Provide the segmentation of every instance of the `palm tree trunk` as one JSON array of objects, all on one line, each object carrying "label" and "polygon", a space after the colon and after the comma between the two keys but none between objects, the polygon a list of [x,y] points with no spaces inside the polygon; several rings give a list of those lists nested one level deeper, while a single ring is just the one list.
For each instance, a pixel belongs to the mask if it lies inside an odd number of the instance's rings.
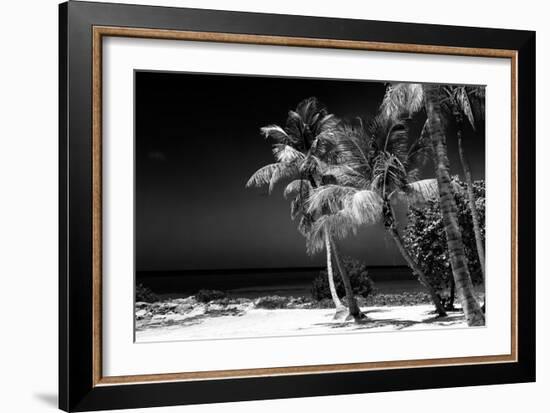
[{"label": "palm tree trunk", "polygon": [[[430,284],[422,270],[410,255],[404,246],[403,242],[400,235],[394,225],[392,225],[386,228],[394,240],[401,254],[419,281],[427,290],[436,308],[438,315],[442,317],[447,315],[440,298]],[[390,205],[391,214],[395,219],[395,213],[392,206]]]},{"label": "palm tree trunk", "polygon": [[464,174],[467,187],[468,200],[469,208],[471,213],[476,243],[477,251],[483,278],[484,283],[485,281],[485,255],[483,242],[481,235],[479,221],[476,207],[470,168],[463,150],[462,139],[462,131],[459,129],[457,133],[459,154]]},{"label": "palm tree trunk", "polygon": [[447,152],[446,140],[441,120],[441,111],[439,99],[440,95],[440,86],[427,84],[423,86],[428,126],[433,149],[435,169],[440,197],[440,206],[447,240],[449,255],[453,276],[467,322],[469,326],[485,325],[485,317],[473,293],[473,286],[469,272],[457,216],[457,207],[453,195],[450,182],[449,163]]},{"label": "palm tree trunk", "polygon": [[446,310],[450,311],[454,310],[455,292],[455,285],[453,281],[451,281],[450,294],[449,300],[447,306]]},{"label": "palm tree trunk", "polygon": [[339,298],[335,287],[333,271],[332,267],[331,246],[330,235],[325,229],[325,246],[327,257],[327,270],[329,287],[332,299],[334,303],[336,309],[337,309],[343,306]]},{"label": "palm tree trunk", "polygon": [[343,264],[340,259],[338,248],[335,241],[331,239],[332,248],[335,262],[343,282],[346,293],[346,297],[348,305],[348,309],[349,313],[356,321],[365,318],[365,315],[360,310],[354,295],[350,280],[346,270]]}]

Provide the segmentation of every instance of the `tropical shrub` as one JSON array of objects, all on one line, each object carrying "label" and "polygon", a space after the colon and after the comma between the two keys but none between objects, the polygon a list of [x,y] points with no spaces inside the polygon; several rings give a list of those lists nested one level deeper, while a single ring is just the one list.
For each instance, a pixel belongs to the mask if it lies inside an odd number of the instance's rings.
[{"label": "tropical shrub", "polygon": [[208,303],[211,301],[216,300],[220,300],[227,297],[226,293],[222,291],[216,290],[200,289],[195,295],[195,299],[199,302],[204,303]]},{"label": "tropical shrub", "polygon": [[291,301],[291,297],[286,297],[275,295],[271,296],[267,296],[256,299],[255,306],[256,308],[269,309],[281,309],[286,308]]},{"label": "tropical shrub", "polygon": [[140,283],[136,285],[135,294],[135,296],[136,302],[146,302],[150,303],[158,301],[159,299],[158,295],[156,294],[149,288]]},{"label": "tropical shrub", "polygon": [[[367,266],[359,260],[348,257],[343,257],[343,264],[349,276],[354,295],[366,298],[374,291],[374,283],[368,276]],[[331,298],[327,272],[326,270],[322,270],[317,278],[313,280],[311,288],[311,294],[314,300],[320,301]],[[334,266],[334,283],[339,297],[345,297],[345,289],[342,280],[337,271],[337,266]]]},{"label": "tropical shrub", "polygon": [[331,299],[333,298],[324,298],[324,299],[317,301],[315,301],[315,308],[326,309],[335,308],[335,305],[333,300]]},{"label": "tropical shrub", "polygon": [[[413,258],[419,265],[434,288],[444,301],[449,301],[453,280],[452,271],[450,265],[445,232],[439,205],[439,200],[433,200],[428,202],[421,208],[410,207],[408,214],[408,222],[403,235],[406,247]],[[475,238],[471,214],[469,209],[465,183],[461,182],[457,177],[453,177],[453,184],[458,212],[458,218],[470,274],[474,284],[481,284],[483,279],[475,242]],[[481,236],[485,243],[485,181],[477,181],[473,184],[477,211],[479,218]]]}]

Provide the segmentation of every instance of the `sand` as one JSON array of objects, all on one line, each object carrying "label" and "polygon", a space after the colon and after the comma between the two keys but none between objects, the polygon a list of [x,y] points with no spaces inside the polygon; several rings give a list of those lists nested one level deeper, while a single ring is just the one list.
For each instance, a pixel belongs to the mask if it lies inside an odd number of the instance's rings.
[{"label": "sand", "polygon": [[258,309],[250,307],[235,308],[231,311],[224,309],[219,311],[206,309],[202,306],[184,314],[172,313],[156,316],[149,320],[138,322],[136,332],[136,342],[175,341],[209,339],[262,337],[373,332],[438,329],[467,327],[463,313],[458,311],[449,312],[447,317],[437,318],[434,313],[432,305],[417,305],[413,306],[386,306],[361,308],[368,318],[358,324],[352,320],[334,320],[335,309]]}]

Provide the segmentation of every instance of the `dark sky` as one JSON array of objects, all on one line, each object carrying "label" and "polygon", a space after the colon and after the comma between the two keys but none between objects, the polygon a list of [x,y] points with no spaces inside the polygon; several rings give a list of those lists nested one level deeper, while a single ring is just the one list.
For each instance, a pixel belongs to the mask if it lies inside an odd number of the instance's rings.
[{"label": "dark sky", "polygon": [[[249,177],[260,167],[273,162],[271,146],[259,133],[259,128],[272,123],[283,125],[289,110],[294,108],[304,98],[315,96],[327,106],[330,112],[342,117],[368,116],[375,113],[384,93],[385,85],[379,82],[255,77],[137,71],[135,75],[136,203],[136,270],[143,271],[308,267],[323,265],[324,254],[310,257],[306,254],[305,241],[290,218],[289,202],[282,197],[283,186],[278,187],[270,197],[265,190],[245,189]],[[364,227],[355,239],[350,239],[342,244],[343,251],[372,265],[399,265],[403,263],[391,240],[379,226]],[[484,177],[484,139],[467,139],[476,146],[466,146],[475,178]],[[459,173],[459,167],[454,140],[449,140],[449,149],[453,173]]]}]

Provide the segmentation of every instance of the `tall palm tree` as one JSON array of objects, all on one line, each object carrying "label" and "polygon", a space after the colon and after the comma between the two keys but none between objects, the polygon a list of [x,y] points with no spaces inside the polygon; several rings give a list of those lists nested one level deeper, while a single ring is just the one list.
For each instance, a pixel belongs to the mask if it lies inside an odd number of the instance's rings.
[{"label": "tall palm tree", "polygon": [[[310,194],[313,188],[308,180],[303,180],[295,180],[288,184],[284,192],[285,198],[293,197],[291,208],[291,218],[294,220],[299,216],[300,223],[299,228],[301,233],[305,236],[307,241],[309,239],[308,235],[313,221],[313,216],[307,213],[307,202]],[[344,307],[338,296],[334,281],[332,245],[330,234],[326,228],[322,234],[322,239],[326,253],[327,269],[327,275],[330,294],[336,309],[335,318],[339,318],[344,312]],[[308,253],[312,254],[315,252],[309,248],[309,240],[306,243]]]},{"label": "tall palm tree", "polygon": [[[338,163],[327,170],[326,174],[332,176],[334,184],[313,191],[310,201],[310,209],[324,208],[352,222],[357,226],[381,221],[396,244],[404,259],[427,290],[440,316],[446,315],[440,298],[428,281],[422,270],[407,251],[397,227],[396,213],[394,207],[398,197],[404,195],[409,202],[417,202],[438,195],[434,180],[417,181],[418,168],[426,157],[425,134],[411,143],[404,123],[379,115],[367,130],[360,119],[357,123],[342,123],[334,137],[335,144],[332,150],[336,153],[335,158]],[[341,236],[346,236],[349,231],[345,231]]]},{"label": "tall palm tree", "polygon": [[[328,205],[323,205],[322,202],[312,205],[308,203],[308,212],[319,216],[313,223],[307,237],[307,247],[310,254],[317,252],[323,248],[323,240],[329,239],[330,244],[334,253],[335,262],[342,278],[346,294],[346,299],[348,306],[349,316],[357,321],[367,318],[360,309],[353,293],[350,279],[340,257],[339,247],[335,239],[346,239],[350,233],[356,233],[356,224],[357,218],[352,216],[350,212],[354,207],[361,208],[369,208],[368,203],[361,199],[363,194],[359,193],[351,196],[343,195],[344,203],[349,208],[336,211]],[[335,185],[327,184],[319,187],[312,191],[312,195],[309,199],[316,199],[314,194],[326,191],[331,191]],[[368,214],[363,214],[357,210],[357,214],[361,214],[363,221]],[[376,204],[369,207],[372,208],[377,208]]]},{"label": "tall palm tree", "polygon": [[450,261],[455,284],[462,302],[462,307],[469,326],[485,325],[485,317],[473,293],[473,286],[469,272],[460,230],[457,218],[457,207],[453,195],[450,178],[446,139],[442,122],[442,113],[440,101],[441,97],[441,87],[437,85],[424,84],[422,90],[427,119],[427,126],[433,149],[435,168],[440,198],[440,205],[447,239]]},{"label": "tall palm tree", "polygon": [[429,134],[432,147],[434,163],[437,179],[443,220],[445,227],[454,282],[461,299],[462,307],[469,325],[481,325],[485,322],[484,317],[474,296],[472,284],[468,269],[463,267],[466,261],[460,230],[456,218],[456,204],[452,195],[449,174],[449,164],[445,136],[442,121],[441,101],[442,97],[438,86],[400,83],[388,87],[387,91],[382,104],[382,109],[387,115],[396,119],[403,118],[411,118],[413,114],[424,111],[427,117],[422,130]]},{"label": "tall palm tree", "polygon": [[[469,162],[464,151],[463,139],[464,127],[464,116],[473,130],[476,131],[476,123],[469,95],[472,94],[484,103],[484,89],[477,86],[447,86],[442,88],[442,92],[446,96],[441,100],[448,109],[456,124],[456,130],[458,150],[466,184],[469,209],[471,214],[476,243],[476,247],[483,278],[485,281],[485,255],[483,239],[481,235],[481,231],[477,209],[475,203],[475,198],[473,184]],[[481,110],[481,117],[485,113]]]},{"label": "tall palm tree", "polygon": [[[295,111],[290,111],[284,128],[277,125],[272,125],[260,128],[266,138],[270,138],[274,141],[273,152],[276,159],[275,163],[265,166],[254,173],[247,183],[246,187],[268,185],[270,193],[277,182],[284,180],[292,180],[285,189],[285,197],[293,197],[291,204],[291,219],[298,219],[298,228],[303,235],[307,237],[315,218],[313,214],[307,212],[307,203],[310,190],[322,184],[322,171],[327,165],[321,160],[329,150],[331,142],[329,138],[338,121],[314,96],[300,102]],[[337,251],[335,243],[330,239],[330,231],[323,231],[323,237],[327,258],[327,270],[332,299],[337,309],[336,315],[341,312],[342,304],[337,295],[333,280],[332,260],[334,259],[339,269],[343,268],[338,255],[331,253]],[[355,310],[356,302],[354,298],[348,303],[350,314],[359,319],[361,315]],[[343,279],[347,294],[350,287],[349,279],[344,271],[340,270],[340,275]]]}]

